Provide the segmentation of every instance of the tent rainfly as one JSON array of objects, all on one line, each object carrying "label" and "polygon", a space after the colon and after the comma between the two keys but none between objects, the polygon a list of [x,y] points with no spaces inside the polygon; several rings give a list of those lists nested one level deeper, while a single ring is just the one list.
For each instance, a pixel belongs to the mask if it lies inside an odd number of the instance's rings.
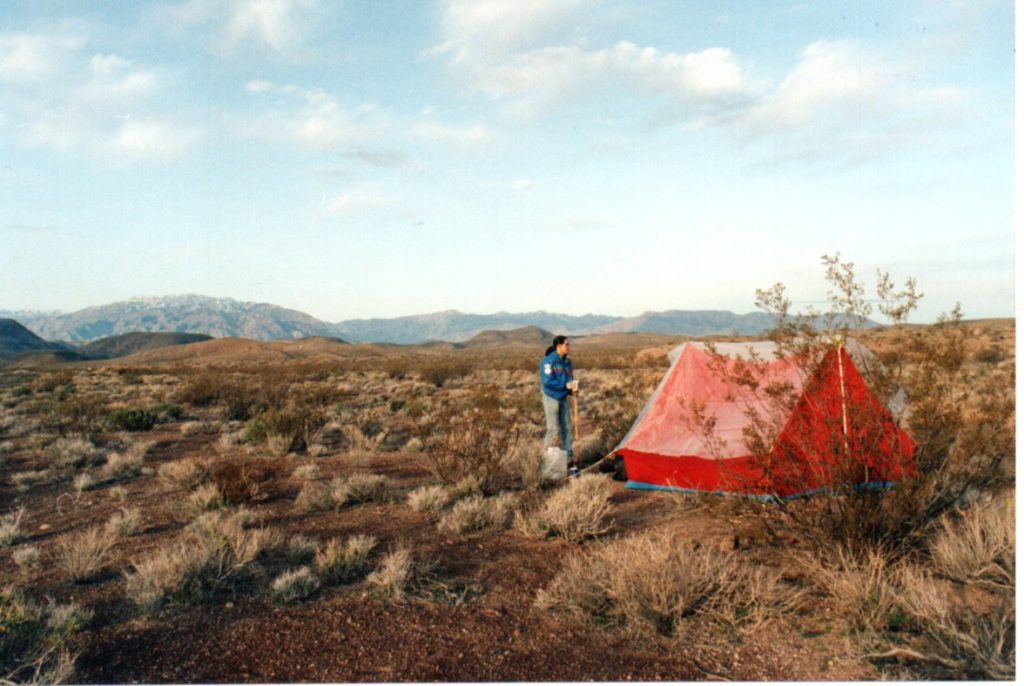
[{"label": "tent rainfly", "polygon": [[[803,373],[795,357],[777,358],[774,342],[715,344],[716,357],[705,343],[687,342],[672,350],[670,368],[629,431],[613,452],[623,458],[629,488],[727,493],[766,498],[789,498],[825,490],[844,484],[879,487],[914,473],[915,443],[896,421],[903,409],[902,392],[883,405],[866,384],[861,372],[876,362],[868,349],[849,338],[844,345],[831,348],[809,374]],[[731,371],[739,368],[755,376],[754,383],[741,383],[722,371],[722,360]],[[756,451],[749,446],[754,435],[766,439]],[[791,389],[782,395],[790,402],[778,403],[778,388]]]}]

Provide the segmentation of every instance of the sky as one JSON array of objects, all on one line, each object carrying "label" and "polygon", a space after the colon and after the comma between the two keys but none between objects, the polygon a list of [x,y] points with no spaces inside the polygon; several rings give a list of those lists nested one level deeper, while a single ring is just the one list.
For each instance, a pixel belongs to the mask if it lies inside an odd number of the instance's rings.
[{"label": "sky", "polygon": [[913,321],[930,321],[959,302],[968,319],[1014,315],[1014,6],[1012,0],[815,2],[646,0],[208,0],[76,2],[5,0],[0,5],[0,310],[74,310],[135,297],[192,293],[288,306],[327,321],[409,315],[452,309],[475,313],[536,311],[624,316],[669,309],[754,310],[755,290],[783,282],[797,309],[820,305],[826,294],[821,255],[837,253],[854,263],[870,294],[879,269],[900,282],[912,276],[925,296]]}]

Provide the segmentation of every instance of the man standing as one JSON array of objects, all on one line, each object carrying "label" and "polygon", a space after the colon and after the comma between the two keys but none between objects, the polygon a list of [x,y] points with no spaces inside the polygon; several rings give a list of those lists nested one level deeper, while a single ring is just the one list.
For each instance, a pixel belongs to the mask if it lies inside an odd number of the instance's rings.
[{"label": "man standing", "polygon": [[574,456],[569,397],[578,391],[578,383],[573,378],[573,369],[569,354],[570,343],[565,335],[559,335],[554,338],[552,344],[546,351],[540,365],[542,396],[546,422],[545,449],[555,445],[555,436],[559,437],[562,449],[566,451],[571,467],[569,471],[571,476],[577,476],[579,472]]}]

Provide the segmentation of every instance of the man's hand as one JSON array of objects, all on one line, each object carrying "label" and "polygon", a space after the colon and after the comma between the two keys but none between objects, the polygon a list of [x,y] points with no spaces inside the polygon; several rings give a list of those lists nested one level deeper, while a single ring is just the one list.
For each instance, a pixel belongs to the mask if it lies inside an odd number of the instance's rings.
[{"label": "man's hand", "polygon": [[578,393],[579,388],[579,384],[578,380],[572,380],[566,383],[566,387],[569,392],[573,394]]}]

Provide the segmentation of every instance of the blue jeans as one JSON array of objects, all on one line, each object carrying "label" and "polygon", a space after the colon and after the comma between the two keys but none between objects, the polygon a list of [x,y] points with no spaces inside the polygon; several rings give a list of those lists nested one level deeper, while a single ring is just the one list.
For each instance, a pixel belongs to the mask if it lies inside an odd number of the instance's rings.
[{"label": "blue jeans", "polygon": [[573,444],[570,411],[570,396],[560,400],[554,399],[542,392],[542,398],[546,422],[545,448],[555,445],[556,435],[560,438],[562,448],[568,455],[569,460],[573,461]]}]

